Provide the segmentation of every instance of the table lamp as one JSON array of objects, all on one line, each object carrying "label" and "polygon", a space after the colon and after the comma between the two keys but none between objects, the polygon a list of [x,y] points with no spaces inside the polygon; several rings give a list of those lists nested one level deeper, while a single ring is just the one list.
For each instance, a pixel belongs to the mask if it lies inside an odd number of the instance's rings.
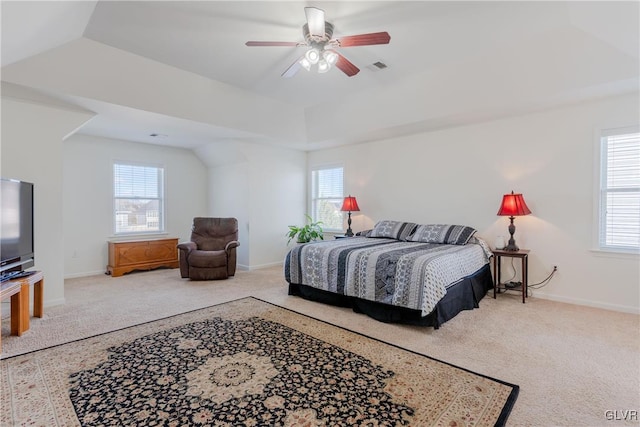
[{"label": "table lamp", "polygon": [[518,251],[519,249],[514,240],[515,227],[514,222],[515,216],[519,216],[531,214],[531,212],[525,202],[522,194],[515,194],[512,190],[511,194],[505,194],[503,197],[502,203],[498,212],[497,215],[502,216],[508,216],[510,220],[510,224],[508,230],[510,234],[510,238],[507,246],[502,250],[509,251]]},{"label": "table lamp", "polygon": [[340,211],[348,211],[348,228],[345,236],[351,237],[354,235],[351,226],[351,212],[354,211],[360,211],[360,210],[355,197],[350,195],[344,198],[343,204]]}]

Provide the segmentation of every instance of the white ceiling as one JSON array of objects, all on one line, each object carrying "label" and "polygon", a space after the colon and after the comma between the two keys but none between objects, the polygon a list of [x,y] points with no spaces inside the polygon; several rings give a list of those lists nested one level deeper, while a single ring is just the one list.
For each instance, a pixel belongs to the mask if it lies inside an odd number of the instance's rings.
[{"label": "white ceiling", "polygon": [[[345,129],[339,136],[310,135],[308,149],[395,135],[484,120],[638,90],[639,27],[638,2],[620,2],[348,1],[96,1],[40,2],[2,1],[2,70],[16,69],[29,60],[82,37],[300,109],[306,118],[309,134],[324,122]],[[178,117],[75,95],[72,90],[49,89],[34,82],[33,88],[45,95],[96,112],[97,116],[80,129],[81,133],[193,148],[217,139],[256,138],[254,132]],[[335,68],[325,75],[303,70],[289,80],[280,74],[305,51],[298,47],[245,47],[247,40],[303,41],[301,26],[305,23],[304,6],[321,7],[335,27],[334,37],[387,30],[392,37],[389,45],[343,48],[340,52],[362,70],[350,79]],[[434,94],[434,112],[438,103],[448,106],[446,115],[428,114],[425,106],[413,117],[393,104],[425,101],[412,99],[411,86],[417,87],[416,96]],[[369,107],[375,99],[377,109],[383,109],[384,121],[371,116],[380,125],[360,123],[363,131],[346,130],[350,112]],[[384,62],[389,68],[375,71],[369,67],[376,61]],[[493,106],[486,94],[495,94],[502,102]],[[148,137],[153,132],[169,135],[161,140]],[[482,87],[475,95],[468,82]]]}]

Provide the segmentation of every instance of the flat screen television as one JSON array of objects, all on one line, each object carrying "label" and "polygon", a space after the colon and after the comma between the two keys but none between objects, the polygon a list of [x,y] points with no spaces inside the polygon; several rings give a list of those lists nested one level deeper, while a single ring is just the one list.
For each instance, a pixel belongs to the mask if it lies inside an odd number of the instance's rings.
[{"label": "flat screen television", "polygon": [[1,225],[0,234],[0,277],[4,278],[30,267],[34,266],[34,184],[16,180],[0,178],[0,221]]}]

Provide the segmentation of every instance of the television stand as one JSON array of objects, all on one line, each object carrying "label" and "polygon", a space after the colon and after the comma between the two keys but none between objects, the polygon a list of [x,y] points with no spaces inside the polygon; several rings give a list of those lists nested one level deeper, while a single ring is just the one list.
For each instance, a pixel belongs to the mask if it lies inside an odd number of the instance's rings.
[{"label": "television stand", "polygon": [[30,300],[29,296],[30,290],[30,286],[34,286],[34,298],[33,313],[34,317],[42,318],[44,314],[43,306],[44,282],[43,272],[39,271],[31,271],[28,275],[9,280],[2,283],[0,289],[0,300],[10,297],[11,301],[10,309],[11,311],[10,323],[11,327],[11,335],[20,336],[29,329],[30,317]]},{"label": "television stand", "polygon": [[9,280],[14,280],[20,278],[27,277],[31,275],[37,273],[34,271],[11,271],[13,272],[8,272],[3,274],[0,278],[0,283],[3,283]]}]

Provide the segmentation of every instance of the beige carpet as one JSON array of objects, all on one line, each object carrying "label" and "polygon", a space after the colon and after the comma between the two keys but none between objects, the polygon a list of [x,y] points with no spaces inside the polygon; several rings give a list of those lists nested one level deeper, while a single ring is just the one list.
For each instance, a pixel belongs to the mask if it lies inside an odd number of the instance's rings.
[{"label": "beige carpet", "polygon": [[304,426],[344,426],[349,425],[384,426],[486,426],[503,425],[518,392],[512,386],[352,332],[254,298],[237,300],[2,360],[0,364],[0,403],[4,409],[0,414],[0,424],[61,426],[86,425],[115,426],[129,425]]},{"label": "beige carpet", "polygon": [[[66,305],[45,308],[45,318],[32,318],[30,330],[21,337],[9,337],[9,322],[2,323],[3,357],[18,354],[211,305],[251,295],[381,340],[520,386],[520,393],[507,425],[558,426],[588,426],[639,425],[637,420],[607,421],[607,411],[618,411],[610,414],[622,418],[623,411],[640,409],[640,316],[607,311],[531,298],[523,305],[516,294],[482,299],[479,309],[462,313],[438,329],[383,324],[347,309],[328,306],[288,296],[281,266],[267,269],[239,273],[232,280],[213,282],[192,282],[180,279],[178,270],[160,270],[131,274],[118,278],[98,276],[67,280],[65,289]],[[9,312],[3,306],[3,317]]]}]

